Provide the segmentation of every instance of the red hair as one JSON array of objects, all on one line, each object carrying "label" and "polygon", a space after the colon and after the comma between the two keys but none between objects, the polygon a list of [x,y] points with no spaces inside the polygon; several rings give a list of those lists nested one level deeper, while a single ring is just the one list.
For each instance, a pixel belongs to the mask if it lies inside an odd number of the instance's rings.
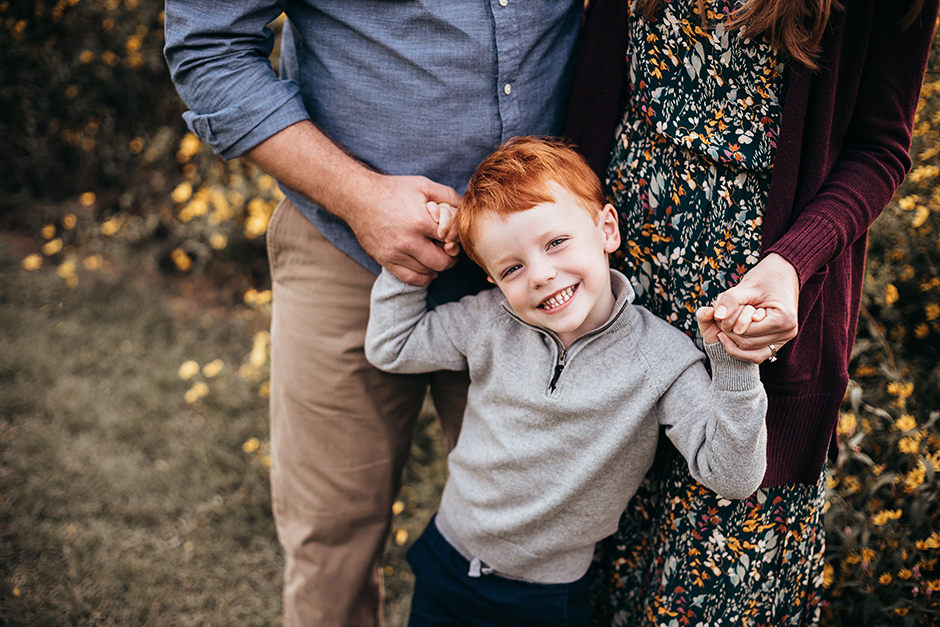
[{"label": "red hair", "polygon": [[476,169],[462,198],[458,213],[460,243],[467,256],[486,269],[475,250],[475,239],[480,221],[493,215],[501,217],[530,209],[540,204],[557,201],[549,183],[555,183],[571,193],[582,208],[589,213],[596,224],[601,210],[606,202],[600,181],[584,158],[568,144],[558,139],[533,137],[511,138],[488,156]]}]

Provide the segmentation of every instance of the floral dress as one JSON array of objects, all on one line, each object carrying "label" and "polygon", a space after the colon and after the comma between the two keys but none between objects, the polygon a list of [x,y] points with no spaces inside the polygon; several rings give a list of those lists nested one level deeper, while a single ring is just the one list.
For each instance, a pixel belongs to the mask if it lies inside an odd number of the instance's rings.
[{"label": "floral dress", "polygon": [[[618,211],[623,244],[610,263],[629,277],[637,294],[637,302],[694,337],[695,311],[735,284],[759,259],[763,210],[767,200],[788,71],[781,55],[759,39],[747,40],[721,24],[743,0],[705,0],[707,15],[704,25],[695,0],[664,0],[656,19],[648,21],[635,13],[636,0],[630,6],[629,75],[623,115],[606,180],[610,200]],[[693,480],[686,462],[664,438],[653,469],[623,515],[619,532],[599,547],[594,582],[595,624],[676,626],[715,625],[809,625],[818,620],[823,568],[824,530],[822,525],[824,482],[763,488],[744,501],[725,500]]]}]

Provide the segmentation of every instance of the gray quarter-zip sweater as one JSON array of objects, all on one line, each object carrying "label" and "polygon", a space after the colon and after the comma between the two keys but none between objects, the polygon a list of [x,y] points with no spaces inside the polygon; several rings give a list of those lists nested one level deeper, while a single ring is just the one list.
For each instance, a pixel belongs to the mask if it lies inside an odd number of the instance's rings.
[{"label": "gray quarter-zip sweater", "polygon": [[427,311],[424,288],[407,285],[383,269],[373,288],[365,351],[370,362],[389,372],[414,373],[442,370],[469,370],[471,381],[461,434],[448,459],[448,473],[437,522],[444,536],[468,558],[478,558],[499,574],[541,583],[574,582],[588,570],[596,542],[616,531],[620,515],[653,461],[661,426],[686,459],[693,477],[722,496],[733,499],[746,498],[758,488],[766,468],[766,398],[756,366],[732,359],[718,344],[706,346],[715,378],[709,379],[702,354],[687,336],[632,302],[633,292],[622,273],[610,271],[616,305],[606,324],[574,341],[567,350],[551,331],[524,323],[513,312],[497,288]]}]

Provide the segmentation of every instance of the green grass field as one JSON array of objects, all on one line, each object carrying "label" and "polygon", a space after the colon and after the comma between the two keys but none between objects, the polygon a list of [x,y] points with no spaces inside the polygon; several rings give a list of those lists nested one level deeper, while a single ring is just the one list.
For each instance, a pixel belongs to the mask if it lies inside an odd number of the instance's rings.
[{"label": "green grass field", "polygon": [[[84,274],[73,289],[52,271],[24,272],[16,246],[5,240],[0,249],[0,625],[20,626],[65,625],[276,625],[280,616],[282,559],[271,516],[267,476],[262,457],[242,449],[251,438],[267,439],[267,402],[236,371],[247,358],[248,339],[268,322],[245,308],[219,308],[181,298],[179,285],[127,270]],[[397,515],[386,568],[389,625],[403,625],[411,583],[399,541],[416,537],[433,509],[443,468],[434,420],[425,414],[418,430],[401,514]],[[179,366],[190,359],[204,365],[218,359],[224,364],[217,376],[204,378],[209,394],[190,405],[183,399],[191,382],[180,379]]]}]

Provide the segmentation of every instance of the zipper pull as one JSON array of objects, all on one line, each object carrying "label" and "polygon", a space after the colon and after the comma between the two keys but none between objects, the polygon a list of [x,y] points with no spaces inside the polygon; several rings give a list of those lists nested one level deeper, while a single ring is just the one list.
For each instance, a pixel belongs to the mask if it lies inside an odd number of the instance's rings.
[{"label": "zipper pull", "polygon": [[555,371],[552,379],[550,383],[550,392],[553,392],[555,390],[557,382],[563,370],[565,365],[565,361],[567,353],[567,349],[563,348],[559,356],[558,364],[557,362],[556,366]]}]

